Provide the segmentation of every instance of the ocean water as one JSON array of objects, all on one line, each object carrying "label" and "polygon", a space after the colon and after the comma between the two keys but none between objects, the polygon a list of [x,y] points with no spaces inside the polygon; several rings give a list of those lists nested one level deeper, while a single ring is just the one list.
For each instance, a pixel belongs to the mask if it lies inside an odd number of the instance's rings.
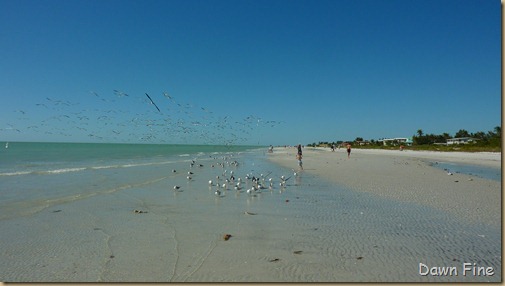
[{"label": "ocean water", "polygon": [[[312,175],[275,165],[267,160],[266,148],[242,146],[172,146],[95,144],[10,143],[8,150],[1,150],[0,183],[0,252],[0,279],[7,282],[476,282],[501,282],[501,230],[482,224],[469,224],[447,213],[423,206],[380,198],[366,193],[357,193],[325,181]],[[420,263],[434,267],[458,267],[458,275],[444,276],[422,275],[418,272]],[[494,268],[493,276],[462,275],[462,263]],[[248,177],[258,177],[266,187],[250,193],[253,183]],[[235,190],[232,183],[222,186],[232,176],[242,180],[242,189]],[[284,187],[279,185],[281,176],[288,178]],[[229,240],[222,239],[225,234],[231,234]]]},{"label": "ocean water", "polygon": [[465,164],[460,164],[445,162],[432,162],[430,165],[439,169],[445,170],[454,173],[461,173],[475,176],[496,181],[501,181],[502,177],[500,168],[494,168],[490,167],[480,166]]}]

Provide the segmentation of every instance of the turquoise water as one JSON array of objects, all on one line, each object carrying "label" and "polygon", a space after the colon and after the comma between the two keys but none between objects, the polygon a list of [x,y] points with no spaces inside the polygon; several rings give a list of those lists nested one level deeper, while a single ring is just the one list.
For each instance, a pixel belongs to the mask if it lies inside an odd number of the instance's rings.
[{"label": "turquoise water", "polygon": [[[0,188],[0,251],[0,279],[12,282],[470,282],[501,281],[501,230],[488,225],[467,223],[442,211],[410,203],[400,202],[346,189],[306,173],[293,174],[293,170],[272,164],[267,158],[266,148],[230,146],[145,145],[34,143],[11,143],[6,150],[1,149]],[[459,266],[465,262],[494,267],[496,275],[487,277],[427,277],[418,275],[419,263],[435,266]],[[253,186],[249,175],[274,181],[274,186],[250,194],[245,191]],[[236,191],[231,183],[224,187],[209,186],[209,180],[223,184],[232,173],[244,181],[242,189]],[[280,176],[289,178],[285,187],[279,186]],[[233,235],[228,242],[221,238],[226,232]],[[214,193],[218,189],[222,192],[219,196]],[[144,211],[140,215],[133,210]]]},{"label": "turquoise water", "polygon": [[129,165],[131,161],[137,164],[163,160],[171,156],[197,154],[228,152],[238,152],[250,149],[258,148],[258,146],[234,146],[212,145],[174,145],[152,144],[111,144],[89,143],[43,143],[21,142],[10,142],[7,148],[0,148],[0,176],[15,175],[19,175],[37,172],[41,173],[48,172],[52,173],[77,171],[88,168],[98,168],[110,166],[121,167],[121,165]]}]

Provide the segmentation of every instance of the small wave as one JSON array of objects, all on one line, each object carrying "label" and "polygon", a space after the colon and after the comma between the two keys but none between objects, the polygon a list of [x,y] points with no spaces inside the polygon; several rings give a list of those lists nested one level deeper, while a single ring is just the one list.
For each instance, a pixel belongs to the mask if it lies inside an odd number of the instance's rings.
[{"label": "small wave", "polygon": [[105,169],[118,168],[121,166],[119,165],[108,165],[106,166],[99,166],[89,167],[89,169],[96,170]]},{"label": "small wave", "polygon": [[54,174],[60,174],[64,173],[81,171],[87,169],[85,168],[65,168],[63,169],[48,170],[38,171],[20,171],[14,172],[0,173],[0,176],[17,176],[24,175],[37,174],[41,175]]},{"label": "small wave", "polygon": [[26,175],[34,172],[28,171],[17,171],[19,172],[14,172],[0,173],[0,176],[9,176]]},{"label": "small wave", "polygon": [[39,171],[35,171],[31,173],[38,174],[59,174],[63,173],[76,172],[81,171],[86,169],[85,167],[82,167],[78,168],[66,168],[53,170]]},{"label": "small wave", "polygon": [[21,171],[0,173],[0,176],[18,176],[34,174],[39,175],[53,175],[90,170],[97,170],[123,168],[139,167],[146,166],[163,165],[167,164],[174,163],[174,161],[165,161],[161,162],[137,163],[122,164],[114,165],[93,166],[89,167],[79,167],[65,168],[49,170],[41,170]]}]

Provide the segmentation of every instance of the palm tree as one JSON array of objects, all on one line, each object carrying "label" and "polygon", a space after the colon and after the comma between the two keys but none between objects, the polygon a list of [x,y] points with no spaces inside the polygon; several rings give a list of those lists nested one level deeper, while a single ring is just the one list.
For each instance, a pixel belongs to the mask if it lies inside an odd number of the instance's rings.
[{"label": "palm tree", "polygon": [[467,130],[461,129],[455,134],[455,138],[468,137],[470,137],[470,135]]},{"label": "palm tree", "polygon": [[419,137],[423,136],[423,131],[424,130],[420,129],[416,131],[418,132],[417,133]]},{"label": "palm tree", "polygon": [[501,128],[500,126],[496,126],[494,129],[495,132],[498,137],[501,137]]}]

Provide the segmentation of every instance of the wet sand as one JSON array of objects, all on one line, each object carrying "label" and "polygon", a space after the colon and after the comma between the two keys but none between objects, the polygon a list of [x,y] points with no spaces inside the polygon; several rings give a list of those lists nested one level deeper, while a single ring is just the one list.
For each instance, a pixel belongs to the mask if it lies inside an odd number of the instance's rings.
[{"label": "wet sand", "polygon": [[[479,165],[488,167],[501,168],[501,153],[432,152],[428,151],[353,149],[349,159],[345,149],[340,149],[333,152],[327,148],[313,148],[305,147],[303,161],[304,171],[324,178],[330,181],[344,186],[358,192],[365,192],[386,198],[428,206],[453,214],[468,223],[480,223],[501,228],[501,186],[500,182],[457,173],[449,176],[446,171],[435,168],[429,165],[438,162],[449,162]],[[269,156],[270,160],[286,167],[297,168],[295,156],[296,148],[278,148]]]},{"label": "wet sand", "polygon": [[[32,175],[18,182],[15,176],[3,177],[3,184],[27,191],[34,188],[33,196],[10,203],[25,207],[23,211],[1,209],[0,226],[5,231],[0,241],[4,259],[0,260],[0,277],[11,282],[437,282],[501,282],[500,190],[499,182],[458,174],[449,176],[420,158],[367,153],[356,150],[348,160],[344,150],[333,153],[320,150],[304,150],[305,171],[294,175],[291,168],[296,168],[295,149],[278,149],[272,154],[259,150],[223,158],[201,154],[195,161],[205,166],[189,168],[192,157],[169,158],[135,167],[90,169],[51,176]],[[418,274],[420,264],[461,268],[462,263],[475,263],[496,270],[493,276],[426,276]],[[209,186],[208,181],[230,176],[231,171],[244,182],[242,190],[235,190],[232,186],[220,188],[221,196],[215,196],[216,186]],[[274,184],[250,194],[246,191],[252,187],[251,175],[263,178],[265,186],[272,177]],[[473,202],[463,199],[455,186],[462,187]],[[289,178],[285,186],[279,186],[281,176]],[[191,180],[186,179],[187,171],[194,172]],[[39,195],[38,185],[43,186],[44,196]],[[237,166],[229,164],[233,160],[240,162]],[[182,187],[177,191],[173,189],[174,184]],[[454,210],[454,206],[468,209]]]}]

